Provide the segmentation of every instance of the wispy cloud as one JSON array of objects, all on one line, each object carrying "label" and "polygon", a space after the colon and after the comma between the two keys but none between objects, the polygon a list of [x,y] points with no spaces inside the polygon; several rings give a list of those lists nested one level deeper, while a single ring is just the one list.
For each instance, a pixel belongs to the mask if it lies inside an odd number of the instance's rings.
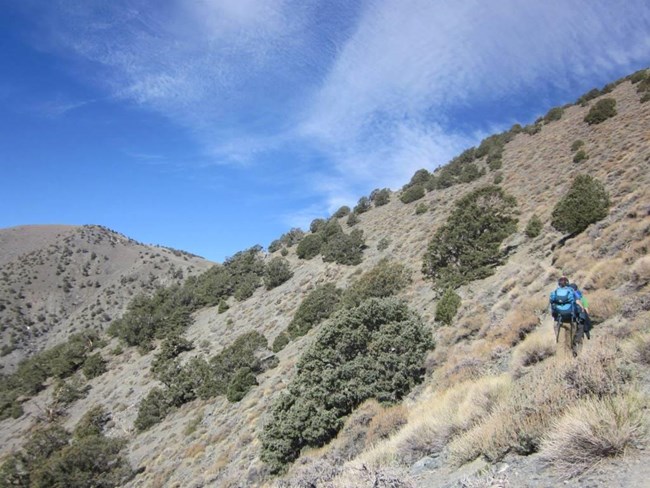
[{"label": "wispy cloud", "polygon": [[495,110],[483,124],[460,128],[452,114],[461,107],[470,111],[476,102],[495,106],[508,98],[541,99],[582,84],[584,79],[606,79],[618,70],[650,59],[650,11],[645,0],[612,1],[600,0],[502,0],[496,3],[477,0],[445,1],[417,0],[356,2],[352,14],[349,2],[306,0],[216,0],[157,2],[149,0],[56,0],[40,11],[42,25],[48,26],[51,46],[101,66],[92,79],[106,88],[114,97],[136,103],[160,113],[192,132],[201,146],[205,164],[292,164],[269,162],[268,154],[285,150],[317,152],[328,165],[301,169],[305,188],[322,196],[322,203],[287,218],[294,223],[326,208],[331,211],[375,187],[398,187],[417,169],[444,163],[462,148],[475,143],[490,128],[511,123]]}]

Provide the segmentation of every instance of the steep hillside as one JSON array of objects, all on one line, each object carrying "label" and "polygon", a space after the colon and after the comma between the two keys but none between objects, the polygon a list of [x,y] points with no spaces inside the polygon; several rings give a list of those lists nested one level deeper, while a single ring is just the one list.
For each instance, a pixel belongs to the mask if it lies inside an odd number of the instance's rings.
[{"label": "steep hillside", "polygon": [[129,301],[138,293],[150,293],[156,286],[165,286],[182,281],[185,277],[205,271],[212,263],[187,253],[169,249],[144,245],[106,228],[91,225],[79,227],[73,226],[23,226],[0,230],[0,313],[2,356],[0,363],[9,371],[24,355],[61,342],[72,333],[87,330],[102,330],[115,318],[121,315]]},{"label": "steep hillside", "polygon": [[[359,222],[348,227],[348,217],[334,218],[346,232],[362,230],[365,247],[361,264],[347,265],[323,260],[324,251],[310,259],[299,259],[295,242],[262,257],[265,266],[283,255],[293,275],[279,285],[255,288],[250,297],[224,294],[218,305],[193,309],[192,320],[182,335],[194,345],[190,349],[177,338],[156,342],[156,351],[139,351],[111,339],[99,347],[108,371],[87,381],[89,391],[64,409],[57,421],[71,430],[89,408],[100,403],[112,416],[104,431],[110,437],[126,437],[128,460],[138,472],[126,487],[187,487],[310,486],[323,487],[614,486],[646,486],[648,460],[647,414],[650,385],[650,104],[642,102],[636,86],[626,79],[580,104],[570,105],[527,128],[512,130],[500,149],[463,161],[477,166],[453,184],[442,184],[445,169],[433,172],[436,183],[423,197],[405,205],[399,198],[404,192],[391,192],[389,202],[355,214]],[[350,415],[331,421],[344,425],[332,441],[324,433],[318,442],[302,447],[301,456],[278,477],[263,460],[276,401],[289,391],[295,396],[315,387],[304,380],[305,357],[331,353],[346,321],[356,321],[355,294],[373,295],[392,287],[436,342],[423,361],[420,378],[404,389],[405,377],[390,380],[402,388],[395,401],[381,404],[366,395]],[[516,199],[517,228],[501,245],[504,261],[490,269],[493,274],[456,288],[462,304],[448,326],[435,318],[441,295],[422,272],[423,258],[433,237],[445,224],[461,198],[493,182]],[[560,275],[567,274],[583,288],[590,299],[595,329],[575,360],[556,344],[546,303]],[[568,239],[550,225],[555,207],[579,174],[588,174],[603,183],[612,203],[607,216]],[[254,356],[238,345],[243,333],[262,333],[271,345],[288,327],[309,294],[328,282],[336,285],[350,305],[301,335],[297,334],[273,355],[265,347],[257,347]],[[0,456],[19,448],[36,422],[47,422],[47,409],[56,395],[52,384],[29,399],[20,399],[24,413],[0,422]],[[227,393],[193,394],[200,368],[210,372],[208,362],[227,378],[243,373]],[[384,337],[374,330],[370,352],[388,353],[358,360],[353,368],[369,366],[378,356],[389,370],[398,341],[407,340],[388,324],[395,344],[380,344]],[[615,98],[617,115],[591,126],[583,119],[602,98]],[[154,420],[143,429],[135,428],[147,399],[173,397],[175,403],[161,414],[158,403],[149,402]],[[410,270],[411,280],[402,280],[401,268],[363,290],[364,279],[387,266],[385,258]],[[345,390],[328,392],[330,397],[361,398],[367,379],[346,377]],[[343,346],[311,373],[322,374],[324,390],[345,351]],[[60,244],[51,279],[63,287],[66,268],[56,276],[56,264],[85,253],[67,250]],[[544,223],[539,234],[532,238],[524,231],[534,214]],[[251,368],[228,369],[241,352]],[[129,289],[118,286],[123,273],[110,282],[126,301]],[[305,413],[296,423],[298,429],[316,418]],[[391,317],[396,324],[420,323],[407,314],[407,319]],[[242,395],[232,399],[232,388],[245,382]],[[21,281],[38,275],[24,266]],[[311,235],[332,236],[316,224]],[[143,249],[135,248],[136,263],[144,263]],[[169,359],[169,369],[160,368],[161,358]],[[31,306],[44,307],[45,294]],[[77,261],[82,276],[86,259]],[[588,157],[575,157],[580,147]],[[314,436],[306,427],[299,435]]]}]

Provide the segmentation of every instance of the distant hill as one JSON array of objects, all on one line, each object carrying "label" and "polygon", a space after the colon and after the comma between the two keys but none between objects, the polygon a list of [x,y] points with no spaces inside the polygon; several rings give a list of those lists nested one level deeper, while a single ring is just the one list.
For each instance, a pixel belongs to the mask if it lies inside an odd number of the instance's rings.
[{"label": "distant hill", "polygon": [[214,263],[188,253],[160,247],[148,246],[101,226],[28,225],[0,230],[0,313],[2,357],[0,363],[10,368],[21,358],[30,353],[63,341],[69,334],[86,330],[103,330],[113,318],[120,316],[133,296],[142,293],[150,293],[158,286],[167,286],[204,271]]},{"label": "distant hill", "polygon": [[[650,113],[648,73],[642,71],[552,110],[532,124],[492,136],[443,167],[422,169],[398,192],[376,192],[360,201],[351,218],[344,208],[330,218],[313,221],[310,231],[291,230],[271,245],[272,253],[254,248],[219,266],[181,252],[145,246],[101,227],[25,227],[0,231],[1,265],[0,302],[4,344],[16,349],[3,358],[9,367],[25,354],[61,342],[70,332],[116,325],[117,337],[107,335],[87,347],[106,368],[88,374],[67,364],[63,382],[50,376],[28,395],[8,375],[4,380],[16,393],[0,395],[0,407],[10,414],[0,422],[0,455],[10,460],[36,427],[59,425],[71,431],[92,408],[101,404],[111,416],[101,427],[108,437],[126,439],[125,456],[136,471],[126,487],[366,487],[421,488],[586,486],[645,487],[650,476],[649,404],[650,380]],[[556,339],[547,299],[563,273],[578,283],[588,297],[595,328],[575,360]],[[572,235],[552,226],[558,205],[581,174],[602,184],[611,204],[602,215]],[[140,292],[152,294],[156,285],[184,284],[137,302],[132,314],[123,314],[129,301]],[[438,290],[430,277],[442,268],[460,263],[456,270]],[[567,209],[577,215],[589,213],[588,204]],[[81,393],[64,404],[60,391]],[[504,234],[492,247],[491,232]],[[153,326],[159,334],[144,334]]]}]

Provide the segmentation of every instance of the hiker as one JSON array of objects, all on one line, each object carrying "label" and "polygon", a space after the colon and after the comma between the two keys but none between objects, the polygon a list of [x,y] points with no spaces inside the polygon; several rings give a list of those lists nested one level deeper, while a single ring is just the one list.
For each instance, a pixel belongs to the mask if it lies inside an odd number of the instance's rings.
[{"label": "hiker", "polygon": [[[563,324],[569,324],[575,327],[575,336],[567,338],[567,345],[569,345],[574,357],[577,356],[578,349],[582,342],[583,332],[583,326],[578,316],[578,307],[576,304],[576,295],[573,289],[569,284],[569,280],[565,275],[558,279],[558,287],[550,295],[550,302],[551,312],[555,322],[555,326],[556,340],[559,340],[559,334]],[[570,329],[564,327],[570,335],[574,332]]]},{"label": "hiker", "polygon": [[589,316],[588,303],[587,299],[584,295],[579,289],[577,283],[571,283],[570,286],[574,291],[577,307],[578,305],[578,313],[579,319],[583,324],[584,331],[584,335],[590,340],[590,331],[592,327],[591,321]]}]

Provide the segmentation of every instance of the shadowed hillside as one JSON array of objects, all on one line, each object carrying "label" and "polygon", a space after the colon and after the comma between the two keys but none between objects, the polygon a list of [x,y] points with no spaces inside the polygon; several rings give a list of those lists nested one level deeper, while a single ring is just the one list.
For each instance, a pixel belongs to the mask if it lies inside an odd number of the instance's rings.
[{"label": "shadowed hillside", "polygon": [[[3,295],[21,311],[4,309],[2,317],[51,317],[49,344],[61,342],[65,330],[78,323],[102,331],[101,306],[114,333],[90,346],[106,366],[95,376],[70,367],[63,379],[71,390],[85,390],[68,402],[61,402],[61,384],[51,377],[33,394],[9,399],[23,410],[0,422],[1,452],[12,465],[28,466],[26,451],[16,454],[36,425],[61,425],[71,432],[93,405],[102,405],[111,417],[99,430],[109,439],[125,438],[122,453],[136,472],[119,474],[129,487],[243,486],[322,487],[644,486],[649,476],[647,399],[650,392],[650,104],[645,103],[647,84],[645,71],[586,95],[575,104],[555,109],[530,126],[518,126],[492,137],[435,171],[419,171],[401,191],[375,191],[352,209],[342,209],[331,218],[314,221],[309,232],[293,230],[270,245],[273,252],[249,249],[178,287],[153,292],[153,285],[166,285],[206,269],[207,263],[163,249],[152,250],[99,228],[61,228],[54,244],[49,237],[33,238],[25,254],[5,253]],[[568,274],[587,294],[595,327],[576,360],[556,345],[547,300],[561,274]],[[603,185],[610,206],[577,231],[557,231],[564,199],[579,175],[587,175]],[[147,290],[152,298],[131,304],[123,316],[130,293]],[[15,344],[38,344],[38,335],[21,335]],[[130,265],[110,268],[117,255]],[[77,308],[68,296],[86,297]],[[588,215],[588,204],[570,211]],[[91,283],[103,276],[98,293]]]}]

